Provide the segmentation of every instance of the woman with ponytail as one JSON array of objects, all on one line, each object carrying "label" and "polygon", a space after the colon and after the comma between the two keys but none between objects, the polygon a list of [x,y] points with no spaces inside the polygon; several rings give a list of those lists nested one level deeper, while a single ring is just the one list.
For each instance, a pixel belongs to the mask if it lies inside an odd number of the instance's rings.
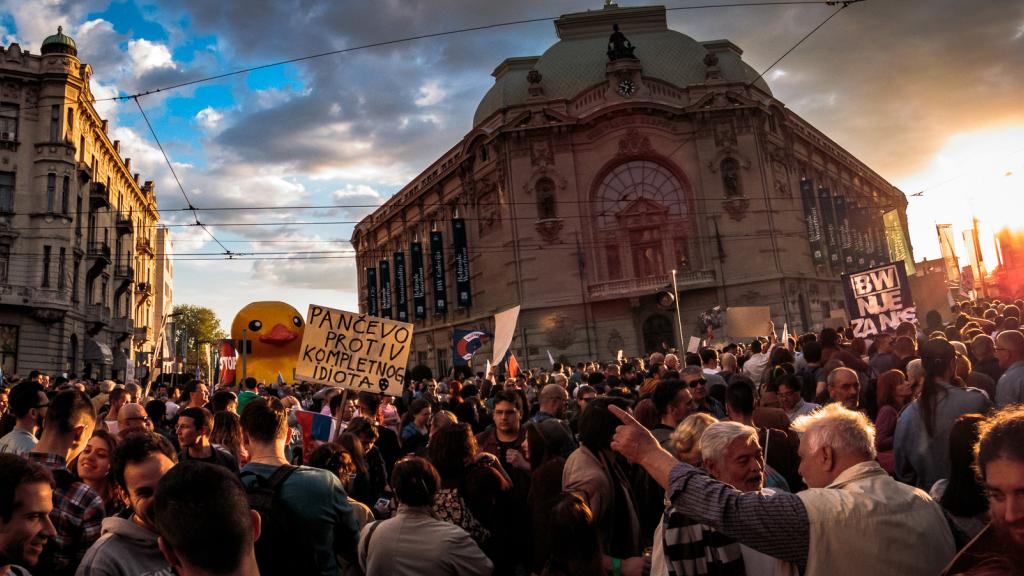
[{"label": "woman with ponytail", "polygon": [[896,428],[894,442],[894,473],[899,480],[927,491],[937,480],[948,477],[950,467],[949,436],[954,423],[961,415],[973,413],[986,413],[993,405],[983,392],[974,388],[960,388],[953,384],[956,365],[956,350],[946,339],[935,338],[925,343],[920,350],[921,361],[925,374],[919,397],[900,414]]}]

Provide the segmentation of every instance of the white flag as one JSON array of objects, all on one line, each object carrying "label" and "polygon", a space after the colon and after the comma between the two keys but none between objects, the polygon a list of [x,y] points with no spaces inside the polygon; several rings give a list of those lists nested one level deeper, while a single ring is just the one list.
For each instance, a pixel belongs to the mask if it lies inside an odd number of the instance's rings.
[{"label": "white flag", "polygon": [[547,350],[547,354],[551,365],[553,367],[555,363],[555,360],[550,351],[551,350]]},{"label": "white flag", "polygon": [[492,359],[491,360],[492,365],[498,365],[503,361],[506,353],[510,346],[514,336],[520,307],[518,305],[495,315],[495,327]]},{"label": "white flag", "polygon": [[492,365],[490,359],[486,360],[484,376],[485,379],[489,379],[491,376],[492,369]]},{"label": "white flag", "polygon": [[787,341],[788,341],[789,335],[788,327],[788,323],[784,323],[784,326],[782,334],[781,341],[784,346]]}]

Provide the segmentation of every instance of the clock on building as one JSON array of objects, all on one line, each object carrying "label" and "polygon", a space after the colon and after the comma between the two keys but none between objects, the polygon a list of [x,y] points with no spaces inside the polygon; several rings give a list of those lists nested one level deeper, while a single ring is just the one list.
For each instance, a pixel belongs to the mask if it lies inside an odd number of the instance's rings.
[{"label": "clock on building", "polygon": [[618,84],[618,93],[623,96],[630,96],[634,93],[636,89],[636,85],[632,80],[628,79],[622,79]]}]

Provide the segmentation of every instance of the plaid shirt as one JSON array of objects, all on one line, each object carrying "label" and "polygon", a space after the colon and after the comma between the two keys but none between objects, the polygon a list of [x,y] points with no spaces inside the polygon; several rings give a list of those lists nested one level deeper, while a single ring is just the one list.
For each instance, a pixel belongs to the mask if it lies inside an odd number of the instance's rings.
[{"label": "plaid shirt", "polygon": [[105,514],[102,498],[88,485],[79,481],[62,482],[60,478],[71,479],[70,472],[67,468],[66,459],[62,456],[45,453],[27,453],[26,457],[54,472],[56,483],[53,493],[53,509],[50,515],[57,532],[52,547],[48,546],[44,555],[52,554],[52,558],[43,559],[46,565],[52,566],[54,574],[73,574],[88,549],[98,538],[101,532],[101,524]]},{"label": "plaid shirt", "polygon": [[667,493],[675,510],[685,516],[712,527],[760,552],[802,567],[806,567],[810,542],[810,522],[802,500],[796,495],[784,492],[775,492],[771,497],[757,491],[742,493],[728,485],[713,479],[705,471],[680,462],[669,473],[669,489]]}]

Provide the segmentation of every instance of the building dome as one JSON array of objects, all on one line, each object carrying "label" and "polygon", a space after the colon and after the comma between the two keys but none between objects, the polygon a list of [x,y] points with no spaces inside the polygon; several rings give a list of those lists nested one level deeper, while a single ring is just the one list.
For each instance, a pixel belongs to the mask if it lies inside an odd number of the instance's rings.
[{"label": "building dome", "polygon": [[41,54],[68,54],[73,56],[77,56],[77,48],[74,40],[69,36],[63,34],[62,26],[58,26],[57,33],[46,38],[43,42],[41,48]]},{"label": "building dome", "polygon": [[[540,73],[545,99],[570,99],[593,87],[606,81],[607,47],[613,24],[618,24],[633,46],[643,69],[643,76],[664,81],[681,88],[706,82],[705,56],[714,51],[723,81],[746,82],[754,80],[759,74],[740,58],[742,51],[730,42],[720,40],[702,43],[667,27],[665,8],[661,6],[632,8],[621,8],[611,5],[605,9],[562,16],[554,23],[560,40],[539,57],[512,58],[502,63],[494,72],[495,84],[483,97],[474,116],[474,126],[478,125],[500,109],[525,103],[529,96],[527,76],[531,68]],[[763,79],[757,79],[756,86],[767,93],[772,94]]]}]

